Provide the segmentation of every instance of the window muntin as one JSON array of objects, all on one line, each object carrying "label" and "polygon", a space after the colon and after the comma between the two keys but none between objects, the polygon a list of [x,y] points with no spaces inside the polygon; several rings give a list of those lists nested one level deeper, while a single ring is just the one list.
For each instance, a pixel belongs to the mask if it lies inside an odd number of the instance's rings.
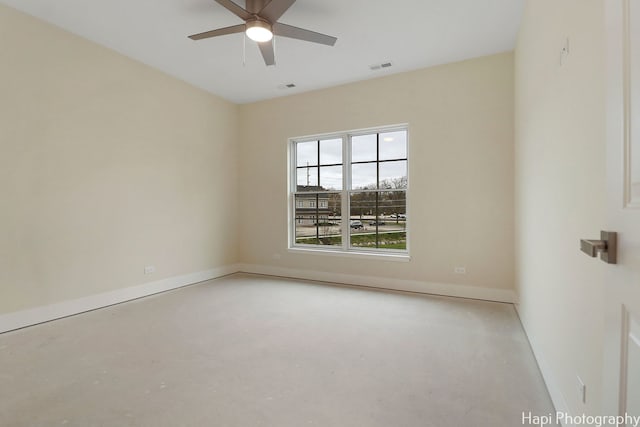
[{"label": "window muntin", "polygon": [[291,140],[293,184],[291,190],[295,208],[292,238],[291,247],[313,247],[334,250],[385,253],[407,253],[407,196],[408,184],[407,129],[403,127],[320,138],[312,140]]}]

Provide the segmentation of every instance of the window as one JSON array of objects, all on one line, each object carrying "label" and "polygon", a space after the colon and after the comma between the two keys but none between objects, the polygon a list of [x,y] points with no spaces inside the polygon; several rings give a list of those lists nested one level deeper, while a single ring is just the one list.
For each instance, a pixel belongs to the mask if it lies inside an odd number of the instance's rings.
[{"label": "window", "polygon": [[296,219],[292,222],[290,247],[352,252],[407,253],[407,214],[408,168],[407,127],[395,127],[312,138],[291,140],[291,160],[290,217]]}]

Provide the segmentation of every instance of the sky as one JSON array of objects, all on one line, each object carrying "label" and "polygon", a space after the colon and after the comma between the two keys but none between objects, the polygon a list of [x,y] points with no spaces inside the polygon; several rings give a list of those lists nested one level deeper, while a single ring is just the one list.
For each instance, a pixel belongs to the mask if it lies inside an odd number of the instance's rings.
[{"label": "sky", "polygon": [[[318,185],[318,141],[301,142],[297,144],[296,160],[297,166],[309,166],[297,169],[297,185],[304,185],[321,186],[327,189],[342,190],[342,166],[326,166],[342,163],[342,139],[327,139],[319,141],[320,147],[320,181]],[[380,133],[380,160],[407,158],[406,130]],[[352,162],[376,160],[376,133],[365,135],[352,136]],[[369,164],[352,164],[352,188],[356,189],[375,184],[376,178],[376,166],[374,162]],[[407,175],[407,163],[405,159],[401,161],[387,162],[380,163],[380,180],[399,178]]]}]

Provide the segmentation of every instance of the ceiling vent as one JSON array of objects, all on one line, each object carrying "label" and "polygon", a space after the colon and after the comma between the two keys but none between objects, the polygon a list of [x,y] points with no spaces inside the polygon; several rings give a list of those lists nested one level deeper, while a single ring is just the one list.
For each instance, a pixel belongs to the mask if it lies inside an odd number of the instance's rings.
[{"label": "ceiling vent", "polygon": [[373,71],[391,67],[392,66],[392,62],[391,61],[387,61],[380,64],[378,64],[370,65],[369,68]]},{"label": "ceiling vent", "polygon": [[289,83],[287,84],[283,84],[278,86],[278,89],[291,89],[296,87],[297,86],[293,83]]}]

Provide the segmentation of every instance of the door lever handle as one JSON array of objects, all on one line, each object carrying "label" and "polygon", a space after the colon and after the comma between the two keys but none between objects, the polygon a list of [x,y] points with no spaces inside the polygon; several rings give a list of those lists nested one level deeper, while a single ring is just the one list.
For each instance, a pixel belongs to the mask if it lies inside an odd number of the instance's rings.
[{"label": "door lever handle", "polygon": [[617,232],[601,231],[601,239],[597,240],[581,239],[580,246],[581,251],[592,257],[596,257],[599,253],[601,259],[605,262],[611,264],[617,264]]},{"label": "door lever handle", "polygon": [[598,253],[607,250],[607,242],[603,240],[593,240],[581,239],[581,250],[588,255],[592,257],[596,257]]}]

